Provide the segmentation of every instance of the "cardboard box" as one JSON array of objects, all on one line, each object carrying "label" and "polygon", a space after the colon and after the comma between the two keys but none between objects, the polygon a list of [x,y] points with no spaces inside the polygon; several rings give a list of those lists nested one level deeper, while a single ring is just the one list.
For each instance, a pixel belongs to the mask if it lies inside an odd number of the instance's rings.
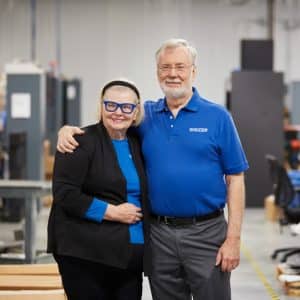
[{"label": "cardboard box", "polygon": [[281,214],[281,212],[280,208],[276,206],[275,202],[275,198],[274,195],[268,195],[270,196],[265,197],[264,202],[265,214],[266,220],[273,222],[277,222],[278,221]]}]

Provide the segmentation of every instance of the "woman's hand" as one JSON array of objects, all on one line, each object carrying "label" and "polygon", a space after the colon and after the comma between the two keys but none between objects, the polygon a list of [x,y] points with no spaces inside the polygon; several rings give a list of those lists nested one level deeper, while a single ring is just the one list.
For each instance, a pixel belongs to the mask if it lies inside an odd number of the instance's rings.
[{"label": "woman's hand", "polygon": [[129,224],[133,224],[137,222],[142,221],[141,220],[143,216],[141,212],[141,208],[138,207],[133,204],[129,203],[125,203],[118,205],[114,205],[108,204],[104,217],[105,220],[107,220],[119,222]]},{"label": "woman's hand", "polygon": [[79,145],[73,136],[77,134],[84,134],[84,131],[77,127],[65,125],[60,129],[58,133],[57,150],[62,153],[72,153]]}]

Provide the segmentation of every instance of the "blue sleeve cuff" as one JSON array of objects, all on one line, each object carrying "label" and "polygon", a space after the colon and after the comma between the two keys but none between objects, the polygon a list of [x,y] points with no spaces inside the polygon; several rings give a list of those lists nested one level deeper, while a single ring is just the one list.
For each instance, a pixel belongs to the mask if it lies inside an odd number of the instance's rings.
[{"label": "blue sleeve cuff", "polygon": [[231,168],[225,170],[224,173],[227,175],[232,175],[240,173],[245,171],[249,169],[249,165],[247,161],[237,166],[235,166]]},{"label": "blue sleeve cuff", "polygon": [[102,221],[108,205],[108,203],[99,199],[95,198],[93,198],[93,200],[90,206],[86,212],[85,215],[86,218],[90,220],[98,222],[102,222]]}]

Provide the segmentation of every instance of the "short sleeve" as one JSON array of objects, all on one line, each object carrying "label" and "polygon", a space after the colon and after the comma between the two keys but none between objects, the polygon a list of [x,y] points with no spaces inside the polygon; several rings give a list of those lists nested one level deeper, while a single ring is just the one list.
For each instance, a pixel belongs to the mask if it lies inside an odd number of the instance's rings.
[{"label": "short sleeve", "polygon": [[249,165],[239,137],[239,135],[233,120],[231,116],[225,109],[223,115],[221,119],[218,137],[218,142],[224,174],[235,174],[240,173],[248,169]]}]

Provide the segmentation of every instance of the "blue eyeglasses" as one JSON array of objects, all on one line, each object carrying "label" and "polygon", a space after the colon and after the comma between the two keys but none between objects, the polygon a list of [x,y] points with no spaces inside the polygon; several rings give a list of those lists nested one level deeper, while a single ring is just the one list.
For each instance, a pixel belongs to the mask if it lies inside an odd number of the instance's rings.
[{"label": "blue eyeglasses", "polygon": [[118,103],[113,101],[105,100],[103,101],[105,109],[105,110],[109,112],[113,112],[117,111],[118,108],[120,108],[122,112],[126,114],[130,114],[133,112],[137,105],[132,103]]}]

